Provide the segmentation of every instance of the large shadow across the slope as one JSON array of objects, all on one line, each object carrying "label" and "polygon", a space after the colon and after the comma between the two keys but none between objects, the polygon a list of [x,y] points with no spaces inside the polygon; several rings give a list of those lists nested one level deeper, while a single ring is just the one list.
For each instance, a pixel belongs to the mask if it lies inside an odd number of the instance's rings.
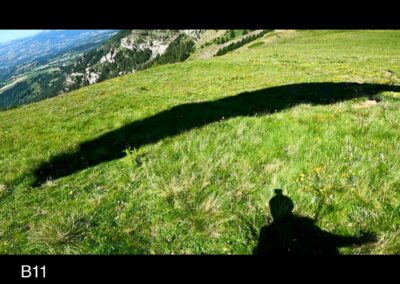
[{"label": "large shadow across the slope", "polygon": [[323,230],[317,226],[314,220],[308,217],[297,216],[292,213],[294,206],[293,202],[289,197],[282,194],[282,190],[276,188],[275,196],[271,198],[269,205],[273,221],[272,223],[264,226],[261,229],[257,246],[254,248],[253,253],[257,255],[335,255],[339,255],[339,247],[360,246],[364,244],[376,242],[377,240],[375,233],[369,232],[361,232],[359,236],[344,236],[328,232]]},{"label": "large shadow across the slope", "polygon": [[360,97],[371,97],[382,91],[400,91],[400,86],[376,84],[340,83],[301,83],[268,88],[250,92],[241,93],[237,95],[223,98],[218,100],[198,103],[190,103],[179,105],[142,120],[131,123],[81,144],[76,152],[65,153],[52,157],[50,161],[42,164],[34,172],[36,179],[33,186],[38,186],[48,179],[56,179],[99,164],[108,161],[121,158],[125,155],[124,150],[129,147],[137,148],[147,144],[155,143],[167,137],[177,135],[183,132],[221,120],[241,116],[249,116],[266,114],[280,111],[301,103],[315,104],[328,104]]}]

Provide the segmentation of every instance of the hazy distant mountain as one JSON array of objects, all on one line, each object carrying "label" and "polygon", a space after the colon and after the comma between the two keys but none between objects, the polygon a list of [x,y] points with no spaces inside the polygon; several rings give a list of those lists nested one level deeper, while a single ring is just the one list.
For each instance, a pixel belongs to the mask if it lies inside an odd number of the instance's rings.
[{"label": "hazy distant mountain", "polygon": [[117,32],[114,30],[52,30],[45,31],[33,36],[0,44],[0,82],[6,81],[32,68],[41,64],[45,64],[54,57],[73,50],[78,51],[83,51],[101,44],[105,40]]}]

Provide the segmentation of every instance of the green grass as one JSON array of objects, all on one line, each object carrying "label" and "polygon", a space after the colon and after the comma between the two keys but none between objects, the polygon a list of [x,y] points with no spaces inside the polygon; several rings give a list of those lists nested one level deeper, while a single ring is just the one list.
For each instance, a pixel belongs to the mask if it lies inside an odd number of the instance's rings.
[{"label": "green grass", "polygon": [[[275,188],[281,188],[293,201],[295,214],[317,218],[317,225],[324,230],[341,235],[355,235],[362,231],[375,232],[378,242],[359,247],[341,248],[343,254],[365,254],[400,253],[400,131],[400,93],[391,91],[379,93],[380,103],[367,107],[360,107],[365,99],[363,91],[332,103],[320,102],[316,98],[329,99],[330,90],[325,87],[299,88],[303,83],[334,82],[349,82],[379,84],[400,84],[400,31],[299,31],[287,37],[284,31],[278,41],[251,49],[242,49],[220,57],[162,66],[113,79],[54,98],[0,113],[0,254],[40,253],[149,254],[213,253],[234,254],[249,254],[257,244],[259,231],[270,215],[268,204]],[[243,91],[258,99],[260,94],[271,94],[258,107],[253,99],[251,112],[245,100],[239,100]],[[34,187],[39,169],[59,170],[58,178],[43,180]],[[125,135],[137,148],[121,148]],[[90,166],[79,164],[79,154]],[[53,161],[59,169],[48,168]]]},{"label": "green grass", "polygon": [[256,48],[261,46],[265,44],[264,42],[260,41],[249,45],[248,48]]}]

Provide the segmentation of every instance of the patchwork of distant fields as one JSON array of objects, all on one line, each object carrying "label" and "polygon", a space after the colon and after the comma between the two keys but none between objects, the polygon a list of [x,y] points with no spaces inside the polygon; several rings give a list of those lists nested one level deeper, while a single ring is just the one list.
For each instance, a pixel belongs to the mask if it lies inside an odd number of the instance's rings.
[{"label": "patchwork of distant fields", "polygon": [[93,254],[251,254],[258,241],[259,230],[271,218],[268,203],[277,187],[293,200],[295,214],[314,218],[321,229],[340,235],[357,235],[361,232],[373,232],[377,238],[375,242],[356,247],[345,247],[339,251],[344,254],[400,254],[400,127],[400,61],[400,31],[281,31],[272,33],[223,56],[161,66],[119,77],[50,99],[0,112],[0,254],[7,254]]}]

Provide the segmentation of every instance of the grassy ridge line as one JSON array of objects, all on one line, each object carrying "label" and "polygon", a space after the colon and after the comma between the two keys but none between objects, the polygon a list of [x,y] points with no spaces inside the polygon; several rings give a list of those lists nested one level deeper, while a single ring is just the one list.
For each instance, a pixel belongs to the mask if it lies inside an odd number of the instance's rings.
[{"label": "grassy ridge line", "polygon": [[244,37],[240,40],[227,45],[220,49],[219,49],[215,55],[216,56],[220,56],[239,48],[259,38],[264,36],[266,34],[273,31],[274,30],[265,30],[258,33]]},{"label": "grassy ridge line", "polygon": [[214,100],[244,92],[301,82],[354,81],[377,83],[391,83],[387,69],[399,74],[398,31],[378,32],[362,31],[341,33],[304,31],[287,41],[209,60],[163,66],[114,79],[59,97],[0,113],[0,161],[0,200],[2,211],[0,222],[0,252],[8,253],[250,253],[256,244],[258,230],[264,224],[268,209],[265,205],[275,187],[283,188],[294,200],[296,213],[313,217],[322,206],[318,223],[322,228],[341,234],[355,234],[363,228],[377,232],[380,242],[372,246],[344,249],[343,253],[394,253],[399,251],[398,191],[400,166],[397,158],[398,148],[393,142],[399,139],[399,103],[396,94],[384,94],[382,103],[370,108],[355,108],[358,100],[325,106],[300,105],[275,114],[236,118],[211,124],[129,152],[127,157],[105,163],[48,183],[33,191],[29,186],[33,171],[38,164],[57,154],[70,151],[83,142],[137,120],[149,117],[177,105]]}]

